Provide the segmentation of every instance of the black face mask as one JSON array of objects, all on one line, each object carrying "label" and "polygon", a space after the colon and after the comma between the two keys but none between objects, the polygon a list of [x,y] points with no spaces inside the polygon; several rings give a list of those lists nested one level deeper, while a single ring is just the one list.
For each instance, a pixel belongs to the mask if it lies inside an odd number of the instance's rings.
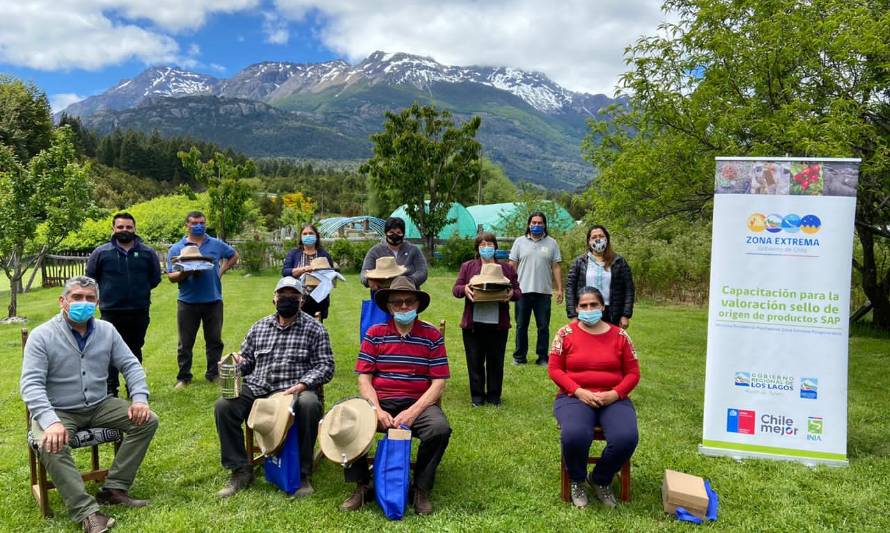
[{"label": "black face mask", "polygon": [[276,310],[280,316],[286,319],[292,318],[294,316],[300,311],[301,303],[301,299],[297,298],[279,298],[276,305]]},{"label": "black face mask", "polygon": [[128,231],[121,231],[123,232],[118,232],[114,234],[115,239],[118,241],[125,244],[133,241],[135,237],[135,233]]},{"label": "black face mask", "polygon": [[394,246],[396,246],[402,243],[405,236],[401,235],[393,235],[387,234],[386,239],[388,243]]}]

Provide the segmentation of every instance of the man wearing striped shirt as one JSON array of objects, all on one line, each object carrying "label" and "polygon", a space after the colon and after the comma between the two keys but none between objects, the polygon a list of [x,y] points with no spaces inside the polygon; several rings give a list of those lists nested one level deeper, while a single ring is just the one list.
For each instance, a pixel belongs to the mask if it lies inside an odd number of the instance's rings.
[{"label": "man wearing striped shirt", "polygon": [[[413,436],[421,441],[417,456],[413,486],[415,512],[420,515],[430,514],[432,510],[430,495],[437,467],[447,447],[452,430],[439,402],[450,374],[443,336],[433,325],[417,319],[417,315],[428,307],[430,300],[429,294],[416,289],[410,278],[401,276],[394,279],[389,289],[378,290],[375,294],[375,303],[394,317],[389,322],[372,326],[363,338],[356,366],[360,394],[375,406],[378,420],[378,430],[383,431],[403,425],[410,427]],[[340,506],[344,510],[359,510],[370,492],[370,476],[366,457],[361,457],[346,469],[346,480],[358,483],[356,492]]]}]

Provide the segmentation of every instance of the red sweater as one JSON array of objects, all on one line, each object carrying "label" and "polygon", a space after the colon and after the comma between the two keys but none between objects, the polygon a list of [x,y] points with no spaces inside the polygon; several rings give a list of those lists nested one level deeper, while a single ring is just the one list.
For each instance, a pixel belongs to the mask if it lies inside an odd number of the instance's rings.
[{"label": "red sweater", "polygon": [[614,325],[605,333],[594,335],[582,330],[576,319],[568,325],[560,329],[554,338],[549,356],[548,372],[550,377],[560,388],[560,392],[570,395],[579,387],[595,392],[615,390],[621,398],[626,398],[639,381],[640,373],[637,357],[630,338],[624,330]]}]

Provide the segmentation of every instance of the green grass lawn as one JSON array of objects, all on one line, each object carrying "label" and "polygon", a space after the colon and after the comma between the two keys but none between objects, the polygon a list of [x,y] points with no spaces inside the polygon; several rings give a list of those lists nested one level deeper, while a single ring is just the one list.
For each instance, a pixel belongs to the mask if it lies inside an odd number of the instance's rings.
[{"label": "green grass lawn", "polygon": [[[354,487],[344,483],[340,467],[324,460],[314,477],[315,495],[304,501],[291,500],[263,481],[224,502],[214,497],[228,477],[220,465],[212,408],[219,389],[197,379],[202,376],[203,340],[196,347],[195,384],[184,391],[174,391],[176,364],[175,287],[165,281],[155,292],[145,357],[153,409],[162,423],[132,490],[135,496],[152,499],[150,508],[131,510],[110,509],[121,531],[228,531],[373,530],[383,527],[396,530],[559,531],[594,529],[605,531],[689,530],[695,526],[678,523],[662,511],[660,487],[665,467],[708,477],[720,495],[720,520],[706,527],[723,530],[885,530],[890,524],[890,427],[887,422],[890,399],[883,384],[890,370],[890,337],[857,330],[850,343],[849,468],[810,468],[794,463],[702,457],[695,449],[701,437],[706,331],[706,309],[640,304],[630,330],[639,354],[643,378],[632,395],[638,411],[641,439],[633,460],[632,501],[613,512],[595,505],[580,511],[559,500],[559,437],[551,411],[555,388],[541,367],[506,367],[503,407],[471,409],[459,322],[463,303],[449,294],[456,274],[435,271],[426,286],[434,301],[422,317],[431,322],[447,319],[447,345],[452,371],[444,406],[455,433],[438,472],[433,516],[422,518],[410,511],[402,523],[389,523],[373,503],[358,513],[341,513],[337,508]],[[54,490],[50,501],[56,517],[43,521],[29,493],[24,410],[17,391],[20,371],[19,326],[1,326],[2,364],[0,371],[0,485],[3,489],[0,517],[1,531],[76,531]],[[328,405],[357,392],[353,368],[356,356],[360,300],[367,297],[354,274],[334,292],[329,327],[337,360],[336,376],[325,389]],[[271,271],[256,277],[234,272],[224,277],[226,351],[236,349],[251,323],[273,311],[271,300],[276,274]],[[57,311],[58,289],[40,290],[21,296],[20,311],[32,329]],[[561,307],[554,307],[551,333],[565,322]],[[84,462],[86,451],[75,454]]]}]

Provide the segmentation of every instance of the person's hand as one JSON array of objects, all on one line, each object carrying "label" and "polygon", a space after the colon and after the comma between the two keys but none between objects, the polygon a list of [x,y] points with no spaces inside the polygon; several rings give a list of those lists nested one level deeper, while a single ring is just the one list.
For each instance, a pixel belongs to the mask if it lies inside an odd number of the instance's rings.
[{"label": "person's hand", "polygon": [[233,357],[237,365],[241,365],[244,361],[244,357],[242,356],[240,352],[232,352],[231,354]]},{"label": "person's hand", "polygon": [[475,302],[475,295],[474,291],[470,285],[466,285],[465,288],[465,293],[466,299],[470,301],[471,302]]},{"label": "person's hand", "polygon": [[574,396],[584,403],[592,407],[597,408],[601,406],[600,402],[596,394],[580,387],[573,392]]},{"label": "person's hand", "polygon": [[504,299],[505,302],[509,302],[511,299],[514,293],[514,289],[510,288],[505,298]]},{"label": "person's hand", "polygon": [[398,427],[395,423],[393,417],[385,410],[378,406],[376,409],[377,418],[378,422],[378,426],[385,430],[391,428]]},{"label": "person's hand", "polygon": [[40,449],[51,454],[55,454],[60,452],[68,442],[69,435],[67,429],[63,426],[61,422],[55,422],[46,429],[40,443]]},{"label": "person's hand", "polygon": [[628,329],[629,325],[629,318],[625,316],[621,316],[619,320],[619,327],[625,330]]},{"label": "person's hand", "polygon": [[411,427],[417,416],[413,408],[408,408],[397,415],[393,421],[393,427],[397,428],[404,424],[406,426]]},{"label": "person's hand", "polygon": [[294,267],[291,272],[292,277],[298,278],[303,274],[312,269],[308,267]]},{"label": "person's hand", "polygon": [[381,285],[379,281],[377,280],[371,279],[367,279],[370,290],[375,291],[380,289]]},{"label": "person's hand", "polygon": [[284,391],[284,394],[290,394],[297,395],[307,389],[306,385],[302,383],[298,383]]},{"label": "person's hand", "polygon": [[592,393],[596,398],[602,408],[613,403],[619,399],[619,396],[617,392],[613,390],[608,391]]},{"label": "person's hand", "polygon": [[140,426],[147,422],[150,418],[151,412],[148,405],[143,403],[132,403],[128,410],[128,417],[135,425]]},{"label": "person's hand", "polygon": [[562,304],[563,302],[563,290],[559,289],[558,288],[555,292],[556,300],[557,304]]}]

